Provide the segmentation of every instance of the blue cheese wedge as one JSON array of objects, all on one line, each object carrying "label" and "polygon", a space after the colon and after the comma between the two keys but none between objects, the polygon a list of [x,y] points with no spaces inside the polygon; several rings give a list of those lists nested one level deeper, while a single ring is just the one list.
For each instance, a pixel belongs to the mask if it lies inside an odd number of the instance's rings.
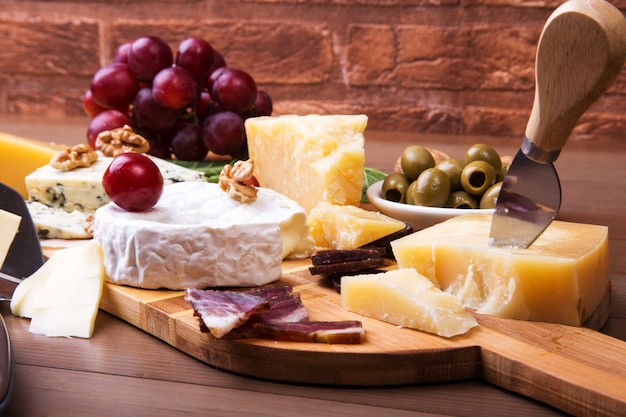
[{"label": "blue cheese wedge", "polygon": [[[110,201],[102,186],[102,176],[110,164],[113,158],[104,156],[98,151],[98,160],[88,167],[83,167],[67,171],[59,171],[48,164],[39,168],[24,178],[30,200],[39,202],[49,207],[62,209],[69,213],[75,211],[92,212]],[[155,157],[151,157],[161,171],[165,185],[182,182],[207,182],[203,173],[183,167]]]},{"label": "blue cheese wedge", "polygon": [[38,234],[41,239],[63,239],[68,240],[87,239],[92,238],[85,229],[87,217],[91,214],[75,210],[69,213],[62,209],[51,207],[35,201],[27,201],[26,203],[30,214]]},{"label": "blue cheese wedge", "polygon": [[98,209],[94,216],[94,237],[102,244],[105,270],[111,282],[148,289],[163,288],[174,289],[263,285],[279,279],[282,273],[281,264],[284,258],[306,258],[315,252],[315,243],[310,234],[305,211],[298,203],[273,190],[259,187],[255,201],[243,203],[232,198],[215,183],[187,182],[165,186],[160,200],[152,209],[142,212],[127,212],[112,203]]}]

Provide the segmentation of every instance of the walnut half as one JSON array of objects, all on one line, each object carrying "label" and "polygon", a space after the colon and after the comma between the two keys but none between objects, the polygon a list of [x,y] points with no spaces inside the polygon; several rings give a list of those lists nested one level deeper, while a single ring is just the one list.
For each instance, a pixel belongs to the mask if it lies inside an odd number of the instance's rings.
[{"label": "walnut half", "polygon": [[254,201],[257,195],[257,188],[253,185],[245,183],[253,177],[254,164],[252,159],[246,161],[238,161],[232,166],[228,164],[225,165],[220,174],[219,183],[221,190],[227,192],[230,197],[243,203]]},{"label": "walnut half", "polygon": [[61,171],[68,171],[80,167],[88,167],[98,159],[97,153],[92,150],[89,144],[85,143],[69,147],[65,150],[59,152],[52,157],[49,164],[54,168]]},{"label": "walnut half", "polygon": [[96,148],[101,151],[106,156],[116,156],[119,154],[127,152],[146,153],[149,151],[150,147],[149,142],[142,136],[134,132],[131,126],[125,125],[123,127],[99,133],[96,139]]}]

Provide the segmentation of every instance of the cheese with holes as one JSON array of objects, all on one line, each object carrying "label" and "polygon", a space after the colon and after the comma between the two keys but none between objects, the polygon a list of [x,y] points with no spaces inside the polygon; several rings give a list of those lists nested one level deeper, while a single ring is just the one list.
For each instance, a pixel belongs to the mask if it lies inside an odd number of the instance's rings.
[{"label": "cheese with holes", "polygon": [[30,173],[36,169],[48,163],[52,157],[58,152],[66,148],[66,145],[61,145],[28,139],[0,132],[0,181],[16,190],[26,199],[28,195],[25,185],[24,178]]},{"label": "cheese with holes", "polygon": [[342,206],[321,202],[309,213],[308,220],[312,236],[316,242],[317,246],[332,249],[354,249],[405,228],[405,223],[387,216],[379,212],[369,211],[356,206]]},{"label": "cheese with holes", "polygon": [[244,204],[231,198],[214,183],[189,182],[174,184],[164,188],[161,199],[152,209],[142,212],[127,212],[112,203],[97,210],[94,217],[94,236],[103,246],[106,272],[111,282],[145,288],[162,288],[175,289],[236,286],[253,286],[267,284],[280,278],[282,272],[281,265],[283,257],[304,258],[314,253],[315,243],[310,235],[304,210],[294,201],[270,189],[260,188],[255,201]]},{"label": "cheese with holes", "polygon": [[5,260],[11,245],[18,231],[21,220],[21,217],[13,213],[0,209],[0,268],[1,268]]},{"label": "cheese with holes", "polygon": [[[67,171],[60,171],[47,164],[38,168],[33,172],[26,176],[25,181],[30,200],[36,201],[53,208],[60,208],[71,214],[74,210],[86,212],[92,212],[110,201],[102,185],[102,176],[114,158],[104,156],[98,151],[98,160],[88,167],[82,167]],[[206,178],[203,173],[183,167],[177,165],[159,158],[150,156],[162,173],[165,185],[181,182],[196,181],[205,182]]]},{"label": "cheese with holes", "polygon": [[392,242],[391,246],[400,268],[413,267],[446,291],[457,296],[465,306],[474,309],[479,313],[518,319],[552,322],[580,326],[596,310],[607,290],[609,282],[608,227],[602,226],[554,221],[538,239],[527,249],[517,249],[488,246],[492,215],[472,215],[457,217]]},{"label": "cheese with holes", "polygon": [[478,324],[472,315],[464,309],[456,297],[440,290],[427,278],[420,274],[412,268],[394,270],[373,274],[367,274],[351,276],[345,276],[341,278],[341,300],[343,307],[352,312],[400,326],[424,331],[446,337],[451,337],[465,333]]},{"label": "cheese with holes", "polygon": [[358,205],[361,199],[364,180],[364,132],[367,122],[366,115],[313,115],[301,116],[287,115],[275,117],[257,117],[247,119],[245,123],[250,158],[255,162],[254,174],[262,186],[276,190],[299,203],[308,214],[321,201],[341,205]]},{"label": "cheese with holes", "polygon": [[11,310],[14,315],[31,318],[29,332],[57,337],[73,337],[90,338],[93,334],[104,282],[103,256],[101,248],[97,241],[91,240],[75,246],[55,252],[45,264],[30,277],[21,282],[16,289],[11,302]]}]

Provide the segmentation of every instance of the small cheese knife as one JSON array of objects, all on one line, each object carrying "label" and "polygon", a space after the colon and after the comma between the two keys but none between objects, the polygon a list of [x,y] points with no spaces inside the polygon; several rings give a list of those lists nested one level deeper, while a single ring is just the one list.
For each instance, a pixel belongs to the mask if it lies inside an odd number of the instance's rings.
[{"label": "small cheese knife", "polygon": [[540,37],[537,50],[535,72],[536,81],[534,102],[521,147],[510,166],[499,195],[491,227],[489,244],[495,246],[528,248],[549,225],[558,213],[561,202],[561,189],[559,179],[553,164],[582,114],[606,91],[620,72],[626,56],[626,20],[619,10],[605,0],[570,0],[558,7],[547,20]]}]

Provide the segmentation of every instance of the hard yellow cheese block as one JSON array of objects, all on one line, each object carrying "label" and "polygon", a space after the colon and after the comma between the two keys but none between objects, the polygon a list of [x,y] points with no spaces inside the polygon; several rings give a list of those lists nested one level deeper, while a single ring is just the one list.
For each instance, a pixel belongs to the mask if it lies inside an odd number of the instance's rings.
[{"label": "hard yellow cheese block", "polygon": [[50,159],[59,151],[68,147],[63,145],[32,140],[0,132],[0,181],[16,190],[22,195],[24,199],[28,198],[25,183],[25,177],[34,170],[49,163]]},{"label": "hard yellow cheese block", "polygon": [[446,337],[450,337],[466,333],[470,329],[478,325],[471,314],[464,310],[459,301],[452,295],[440,290],[427,278],[420,274],[412,268],[387,271],[382,273],[351,276],[344,276],[341,280],[341,302],[346,309],[353,312],[404,327],[421,330]]},{"label": "hard yellow cheese block", "polygon": [[55,252],[45,264],[31,276],[20,283],[14,292],[11,303],[11,310],[14,315],[31,318],[29,332],[51,336],[71,336],[89,338],[93,333],[104,282],[104,273],[102,249],[97,241],[91,240],[75,246]]},{"label": "hard yellow cheese block", "polygon": [[488,245],[492,215],[471,215],[457,217],[392,242],[392,249],[400,268],[412,267],[448,292],[456,295],[466,307],[476,309],[478,313],[518,319],[552,322],[580,326],[595,311],[607,290],[609,279],[608,238],[608,227],[602,226],[554,221],[538,239],[527,249],[518,249],[494,247]]},{"label": "hard yellow cheese block", "polygon": [[21,221],[21,217],[13,213],[0,209],[0,268],[1,268],[5,260],[11,245],[17,233]]},{"label": "hard yellow cheese block", "polygon": [[248,118],[245,123],[250,158],[254,160],[254,174],[262,187],[274,189],[299,203],[308,214],[320,201],[342,205],[356,205],[360,202],[364,180],[364,132],[367,122],[366,115],[316,115],[298,116],[288,116]]},{"label": "hard yellow cheese block", "polygon": [[317,246],[332,249],[354,249],[405,228],[405,223],[378,212],[369,211],[353,205],[342,206],[321,202],[309,213],[308,221],[312,236]]}]

